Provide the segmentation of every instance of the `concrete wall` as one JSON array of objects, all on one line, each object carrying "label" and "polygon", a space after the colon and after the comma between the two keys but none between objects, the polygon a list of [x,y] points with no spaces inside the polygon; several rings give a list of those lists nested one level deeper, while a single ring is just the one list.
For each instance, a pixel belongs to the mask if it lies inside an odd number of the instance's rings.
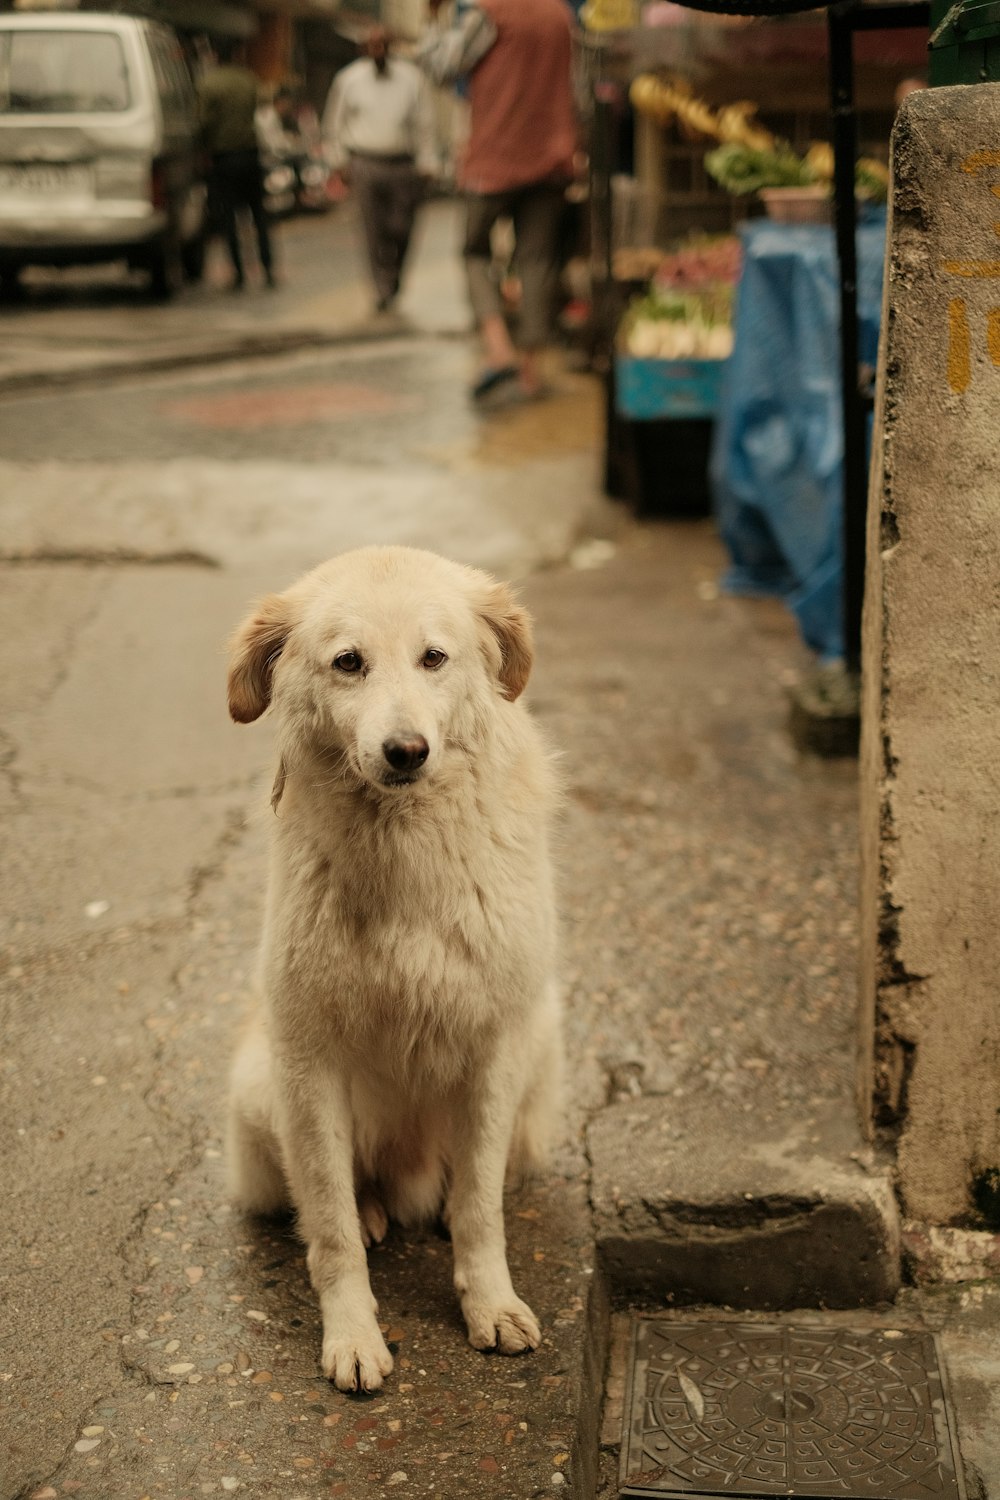
[{"label": "concrete wall", "polygon": [[[903,105],[893,137],[894,168],[883,336],[869,507],[869,550],[864,649],[861,1090],[862,1115],[896,1137],[903,1210],[912,1218],[952,1223],[989,1202],[1000,1168],[1000,431],[1000,84],[911,93]],[[1000,1222],[1000,1191],[994,1191],[994,1222]]]}]

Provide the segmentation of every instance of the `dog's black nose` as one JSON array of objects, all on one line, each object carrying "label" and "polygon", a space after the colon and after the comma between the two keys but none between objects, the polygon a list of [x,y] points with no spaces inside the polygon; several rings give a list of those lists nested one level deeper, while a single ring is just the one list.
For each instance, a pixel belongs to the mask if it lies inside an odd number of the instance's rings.
[{"label": "dog's black nose", "polygon": [[427,759],[429,752],[429,745],[424,737],[417,734],[389,739],[384,742],[382,748],[386,760],[393,769],[399,771],[409,771],[418,769]]}]

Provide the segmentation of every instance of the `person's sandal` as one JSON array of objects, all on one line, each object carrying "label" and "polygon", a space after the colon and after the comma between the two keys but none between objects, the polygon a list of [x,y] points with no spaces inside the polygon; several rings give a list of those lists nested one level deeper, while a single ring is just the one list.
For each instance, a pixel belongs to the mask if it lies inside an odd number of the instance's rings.
[{"label": "person's sandal", "polygon": [[471,388],[470,394],[473,401],[478,401],[507,382],[518,378],[520,372],[516,365],[489,368],[481,374]]}]

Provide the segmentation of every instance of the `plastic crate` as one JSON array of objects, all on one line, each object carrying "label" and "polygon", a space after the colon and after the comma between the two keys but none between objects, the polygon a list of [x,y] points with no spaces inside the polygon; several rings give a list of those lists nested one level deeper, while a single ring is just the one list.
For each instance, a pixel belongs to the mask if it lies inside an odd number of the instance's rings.
[{"label": "plastic crate", "polygon": [[651,421],[664,418],[712,417],[719,408],[723,377],[728,361],[717,359],[670,360],[619,355],[615,357],[616,408],[619,415],[634,421]]}]

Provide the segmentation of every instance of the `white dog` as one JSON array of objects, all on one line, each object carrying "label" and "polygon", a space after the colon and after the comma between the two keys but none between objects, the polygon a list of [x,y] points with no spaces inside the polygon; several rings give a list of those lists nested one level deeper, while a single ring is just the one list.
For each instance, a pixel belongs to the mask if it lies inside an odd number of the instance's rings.
[{"label": "white dog", "polygon": [[383,1237],[389,1216],[406,1224],[448,1213],[456,1284],[472,1345],[511,1354],[539,1346],[537,1318],[514,1291],[506,1259],[502,1198],[506,1167],[539,1163],[559,1114],[560,1020],[553,979],[554,915],[547,828],[556,793],[549,759],[520,697],[532,664],[530,621],[504,584],[427,552],[385,546],[337,556],[260,605],[230,642],[229,707],[234,720],[249,723],[273,705],[279,760],[272,801],[277,814],[261,962],[264,1011],[238,1053],[232,1080],[229,1157],[234,1194],[252,1212],[294,1206],[323,1320],[322,1368],[340,1389],[377,1390],[392,1367],[369,1284],[365,1246]]}]

